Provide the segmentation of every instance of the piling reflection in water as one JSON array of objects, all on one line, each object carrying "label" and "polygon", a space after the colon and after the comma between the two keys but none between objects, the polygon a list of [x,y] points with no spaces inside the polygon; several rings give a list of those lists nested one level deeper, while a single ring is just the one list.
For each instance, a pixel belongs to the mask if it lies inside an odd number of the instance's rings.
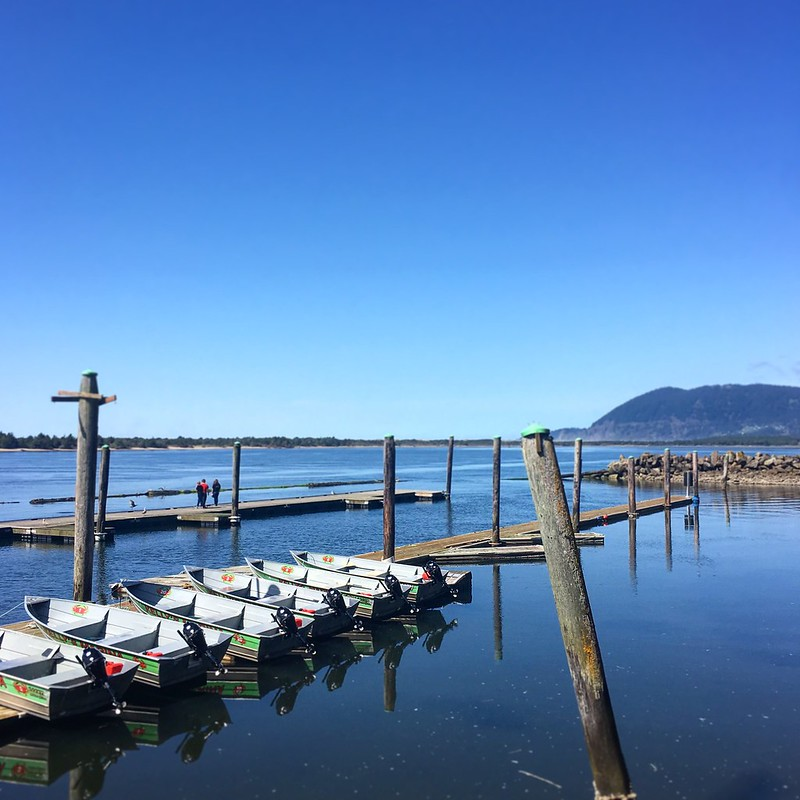
[{"label": "piling reflection in water", "polygon": [[669,572],[671,572],[673,568],[672,545],[671,511],[668,507],[667,508],[664,515],[665,533],[665,551],[666,567]]},{"label": "piling reflection in water", "polygon": [[629,572],[631,585],[635,592],[638,588],[637,583],[637,520],[635,516],[630,516],[628,520],[629,528]]},{"label": "piling reflection in water", "polygon": [[502,607],[500,566],[494,563],[492,571],[493,601],[493,610],[494,648],[495,660],[502,661],[503,657]]}]

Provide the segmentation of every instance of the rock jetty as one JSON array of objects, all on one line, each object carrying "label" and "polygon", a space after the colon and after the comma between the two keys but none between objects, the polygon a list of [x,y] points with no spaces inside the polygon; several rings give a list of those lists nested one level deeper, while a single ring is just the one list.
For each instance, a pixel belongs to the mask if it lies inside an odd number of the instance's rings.
[{"label": "rock jetty", "polygon": [[[708,456],[698,456],[698,478],[700,485],[723,485],[726,472],[728,485],[800,485],[800,455],[772,455],[758,452],[752,455],[733,451],[722,453],[715,451]],[[664,455],[645,452],[634,459],[637,480],[648,482],[663,482],[664,468]],[[583,478],[620,482],[627,481],[627,458],[621,455],[619,460],[611,462],[605,470],[584,474]],[[692,469],[692,456],[672,453],[670,457],[670,483],[683,484],[683,474]],[[724,465],[727,460],[727,471]]]}]

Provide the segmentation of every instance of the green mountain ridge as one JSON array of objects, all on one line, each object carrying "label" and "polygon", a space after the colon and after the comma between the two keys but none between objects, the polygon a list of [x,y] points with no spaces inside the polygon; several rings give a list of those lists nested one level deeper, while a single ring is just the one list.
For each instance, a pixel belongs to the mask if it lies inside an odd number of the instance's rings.
[{"label": "green mountain ridge", "polygon": [[586,428],[566,428],[553,431],[554,439],[562,441],[580,437],[586,442],[662,442],[750,440],[754,442],[787,441],[800,441],[800,387],[759,384],[743,385],[727,384],[704,386],[687,390],[671,387],[659,388],[638,396],[618,406]]}]

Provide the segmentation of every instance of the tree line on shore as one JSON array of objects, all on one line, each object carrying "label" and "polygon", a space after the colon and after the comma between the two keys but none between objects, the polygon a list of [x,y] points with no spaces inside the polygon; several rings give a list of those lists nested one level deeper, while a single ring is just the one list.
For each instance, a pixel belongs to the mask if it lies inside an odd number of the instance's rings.
[{"label": "tree line on shore", "polygon": [[[281,448],[286,449],[301,447],[353,447],[382,446],[384,439],[362,439],[329,437],[287,437],[283,436],[230,438],[226,437],[129,437],[99,436],[98,441],[99,446],[106,444],[113,449],[155,449],[200,447],[217,448],[230,448],[235,440],[247,447]],[[58,436],[41,433],[30,436],[18,436],[0,431],[0,450],[75,450],[77,445],[76,437],[72,434]],[[800,441],[793,437],[762,437],[736,436],[720,440],[706,439],[666,442],[661,444],[676,446],[695,446],[712,445],[735,446],[771,446],[800,445]],[[395,443],[399,446],[443,446],[448,444],[448,438],[436,439],[398,439]],[[456,446],[492,446],[492,438],[454,440]],[[610,442],[584,442],[593,445],[630,445],[630,442]],[[503,440],[503,446],[519,445],[518,440]],[[572,445],[572,440],[557,440],[558,445]],[[659,442],[641,442],[640,444],[659,444]]]},{"label": "tree line on shore", "polygon": [[[99,436],[98,441],[99,446],[106,444],[113,449],[129,449],[140,448],[161,449],[170,448],[213,447],[224,448],[231,447],[234,441],[238,441],[245,447],[291,448],[310,447],[382,446],[384,439],[360,439],[329,437],[289,437],[281,436],[259,437],[241,437],[234,439],[226,437],[129,437]],[[75,449],[77,445],[76,437],[71,434],[64,436],[54,436],[41,433],[31,436],[18,436],[0,431],[0,449],[65,450]],[[412,446],[417,445],[435,446],[447,444],[447,439],[424,440],[420,439],[403,439],[396,441],[398,445]],[[454,442],[460,445],[490,445],[492,440],[488,438],[484,440],[463,440]]]}]

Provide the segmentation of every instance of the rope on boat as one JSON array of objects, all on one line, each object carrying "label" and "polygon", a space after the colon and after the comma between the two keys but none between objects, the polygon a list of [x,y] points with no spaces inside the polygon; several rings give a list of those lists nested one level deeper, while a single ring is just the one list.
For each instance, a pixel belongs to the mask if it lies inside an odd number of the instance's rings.
[{"label": "rope on boat", "polygon": [[6,611],[6,612],[0,614],[0,618],[5,616],[9,614],[24,604],[24,600]]}]

